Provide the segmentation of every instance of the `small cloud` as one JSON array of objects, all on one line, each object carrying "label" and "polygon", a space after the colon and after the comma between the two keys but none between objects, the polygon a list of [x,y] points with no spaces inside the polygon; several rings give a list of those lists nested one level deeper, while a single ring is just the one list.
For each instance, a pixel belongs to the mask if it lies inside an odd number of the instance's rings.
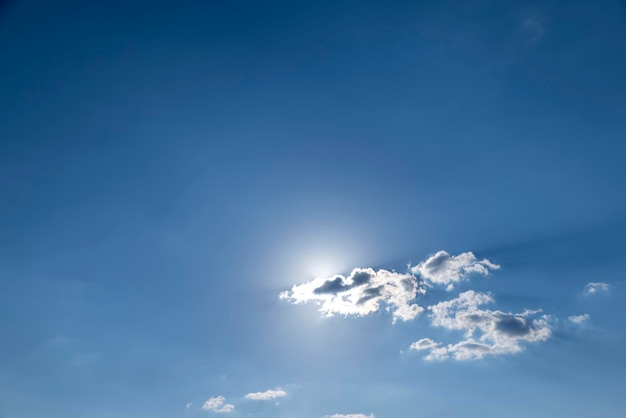
[{"label": "small cloud", "polygon": [[234,409],[234,405],[230,404],[225,404],[221,409],[216,412],[225,413],[223,412],[229,413],[233,411]]},{"label": "small cloud", "polygon": [[568,320],[571,322],[575,324],[581,324],[586,322],[590,319],[590,315],[585,313],[586,314],[570,316],[569,315]]},{"label": "small cloud", "polygon": [[373,413],[369,415],[361,414],[339,414],[327,415],[326,418],[375,418]]},{"label": "small cloud", "polygon": [[448,285],[447,290],[451,291],[453,288],[452,284],[466,279],[469,275],[474,274],[488,275],[491,270],[500,269],[499,265],[493,263],[486,259],[478,260],[472,252],[466,252],[453,257],[445,251],[440,251],[435,254],[430,256],[426,260],[411,268],[411,272],[434,284]]},{"label": "small cloud", "polygon": [[610,290],[610,286],[608,283],[602,282],[589,282],[585,287],[583,293],[586,295],[593,295],[601,293],[608,293]]},{"label": "small cloud", "polygon": [[193,405],[193,403],[192,402],[188,402],[185,407],[185,409],[190,409]]},{"label": "small cloud", "polygon": [[233,411],[235,407],[231,404],[226,404],[224,396],[218,396],[216,397],[212,397],[207,400],[202,407],[203,411],[204,410],[210,411],[218,413],[229,413]]},{"label": "small cloud", "polygon": [[419,351],[432,349],[440,345],[431,339],[427,338],[423,338],[411,344],[410,349]]},{"label": "small cloud", "polygon": [[284,397],[288,394],[280,388],[272,389],[263,392],[259,392],[249,393],[245,395],[245,399],[256,400],[261,400],[265,401],[279,398]]}]

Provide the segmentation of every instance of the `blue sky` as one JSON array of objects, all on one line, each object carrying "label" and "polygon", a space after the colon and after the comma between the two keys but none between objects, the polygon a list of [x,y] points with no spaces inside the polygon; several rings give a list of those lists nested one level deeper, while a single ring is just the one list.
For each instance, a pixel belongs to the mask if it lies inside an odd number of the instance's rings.
[{"label": "blue sky", "polygon": [[178,418],[241,417],[346,418],[623,416],[626,409],[625,254],[626,210],[626,5],[623,1],[457,2],[317,1],[130,1],[54,2],[12,0],[0,2],[0,418]]}]

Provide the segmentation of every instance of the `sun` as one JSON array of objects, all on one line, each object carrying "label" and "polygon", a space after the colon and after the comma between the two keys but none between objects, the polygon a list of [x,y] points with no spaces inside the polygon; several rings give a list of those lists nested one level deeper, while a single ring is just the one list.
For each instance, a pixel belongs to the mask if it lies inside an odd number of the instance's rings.
[{"label": "sun", "polygon": [[349,253],[345,251],[345,247],[325,245],[318,245],[316,246],[310,245],[293,257],[293,261],[298,271],[302,274],[301,279],[326,278],[341,274],[345,274],[351,267],[353,261]]},{"label": "sun", "polygon": [[337,260],[332,259],[334,258],[327,256],[323,256],[325,257],[313,258],[307,262],[305,268],[308,274],[312,276],[312,277],[321,278],[329,277],[333,275],[341,273],[341,263]]}]

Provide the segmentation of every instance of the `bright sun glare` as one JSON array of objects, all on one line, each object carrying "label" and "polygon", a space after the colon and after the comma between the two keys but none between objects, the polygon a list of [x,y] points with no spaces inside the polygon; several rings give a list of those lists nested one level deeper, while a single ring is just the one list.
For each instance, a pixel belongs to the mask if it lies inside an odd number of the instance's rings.
[{"label": "bright sun glare", "polygon": [[316,277],[328,277],[337,274],[341,273],[338,263],[328,259],[313,260],[307,267],[307,271],[311,276]]},{"label": "bright sun glare", "polygon": [[310,251],[302,260],[301,265],[304,272],[311,278],[323,278],[330,277],[337,274],[345,274],[347,268],[349,268],[352,262],[341,248],[331,249],[327,248]]}]

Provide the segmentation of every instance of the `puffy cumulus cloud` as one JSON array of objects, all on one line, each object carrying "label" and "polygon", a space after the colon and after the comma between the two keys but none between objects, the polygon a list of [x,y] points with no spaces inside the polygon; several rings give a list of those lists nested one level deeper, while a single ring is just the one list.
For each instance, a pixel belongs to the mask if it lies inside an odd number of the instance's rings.
[{"label": "puffy cumulus cloud", "polygon": [[327,415],[326,418],[375,418],[373,413],[369,415],[362,414],[358,413],[360,414],[339,414]]},{"label": "puffy cumulus cloud", "polygon": [[445,346],[428,339],[422,339],[412,344],[410,349],[419,350],[428,350],[429,354],[425,356],[425,360],[441,360],[451,358],[458,360],[478,359],[491,355],[499,355],[517,353],[524,349],[521,343],[528,342],[538,342],[547,340],[552,335],[547,316],[536,316],[541,312],[528,310],[515,314],[497,310],[481,309],[482,305],[495,302],[491,294],[471,291],[461,293],[458,298],[438,303],[428,308],[430,312],[429,316],[433,325],[451,330],[457,330],[464,331],[464,340],[455,344]]},{"label": "puffy cumulus cloud", "polygon": [[410,349],[421,351],[422,350],[427,350],[432,349],[438,346],[439,346],[439,344],[429,338],[423,338],[411,344]]},{"label": "puffy cumulus cloud", "polygon": [[602,282],[589,282],[585,287],[583,293],[586,295],[592,295],[600,293],[608,293],[610,289],[610,285],[608,283]]},{"label": "puffy cumulus cloud", "polygon": [[348,276],[338,275],[328,278],[317,278],[301,285],[294,285],[290,291],[282,292],[279,297],[295,304],[314,302],[320,305],[320,311],[327,316],[332,316],[336,314],[347,316],[365,316],[379,310],[383,304],[386,310],[392,313],[394,322],[399,319],[404,321],[411,320],[424,311],[424,308],[413,302],[417,295],[425,293],[425,288],[419,284],[415,276],[409,273],[403,274],[382,269],[376,270],[369,268],[356,268]]},{"label": "puffy cumulus cloud", "polygon": [[586,314],[570,316],[569,315],[568,320],[571,322],[575,324],[582,324],[586,322],[590,319],[590,315],[585,313]]},{"label": "puffy cumulus cloud", "polygon": [[278,398],[285,397],[288,393],[280,388],[270,389],[264,392],[259,392],[249,393],[245,395],[245,399],[256,400],[263,400],[263,401],[276,399]]},{"label": "puffy cumulus cloud", "polygon": [[435,254],[430,256],[424,261],[415,266],[411,267],[411,272],[418,275],[423,279],[431,283],[443,285],[448,285],[447,289],[449,292],[453,288],[452,284],[458,282],[467,278],[470,274],[475,273],[484,275],[488,275],[491,270],[500,269],[499,265],[493,263],[486,259],[478,260],[472,252],[466,252],[453,257],[445,251],[440,251]]},{"label": "puffy cumulus cloud", "polygon": [[222,396],[215,397],[210,397],[203,405],[201,409],[218,413],[230,413],[235,409],[234,405],[225,403],[225,398]]}]

